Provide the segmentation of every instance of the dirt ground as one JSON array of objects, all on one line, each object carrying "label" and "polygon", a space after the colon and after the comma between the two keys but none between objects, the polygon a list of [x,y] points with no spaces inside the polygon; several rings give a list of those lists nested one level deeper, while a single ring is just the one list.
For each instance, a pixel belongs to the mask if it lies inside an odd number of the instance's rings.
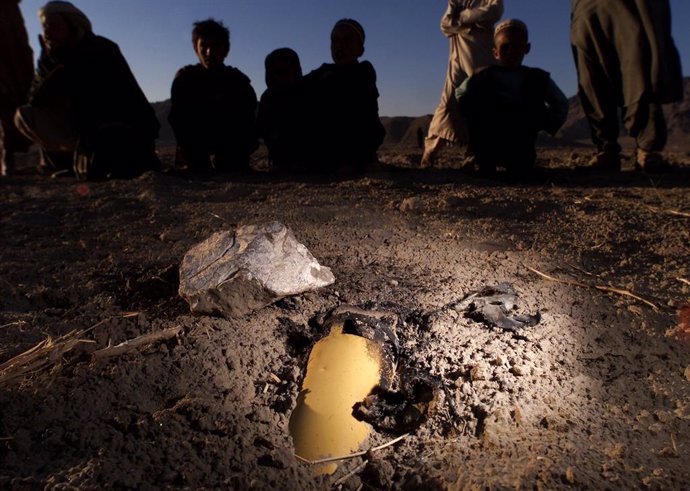
[{"label": "dirt ground", "polygon": [[[420,155],[391,149],[380,157],[388,165],[359,178],[278,177],[266,173],[193,179],[152,172],[132,181],[86,183],[23,174],[0,181],[0,365],[51,337],[55,345],[44,347],[43,366],[0,384],[0,489],[78,488],[305,489],[684,489],[690,482],[690,314],[683,306],[690,300],[690,154],[677,154],[675,173],[653,178],[631,172],[595,176],[572,169],[587,159],[587,149],[543,149],[540,154],[542,172],[528,183],[469,177],[457,171],[458,155],[445,155],[442,168],[424,172],[403,168]],[[395,445],[341,462],[333,475],[316,477],[312,467],[295,459],[287,425],[298,395],[310,346],[324,334],[312,319],[343,303],[397,313],[403,363],[439,378],[443,386],[430,419]],[[226,319],[191,315],[185,302],[177,296],[177,269],[186,250],[215,231],[276,220],[286,223],[319,261],[333,270],[337,282],[328,288],[289,298],[242,318]],[[519,294],[517,312],[541,314],[541,322],[517,335],[483,325],[444,307],[481,286],[509,282]],[[176,327],[177,334],[104,359],[93,354],[99,349]],[[396,436],[373,432],[363,449],[387,443]]]}]

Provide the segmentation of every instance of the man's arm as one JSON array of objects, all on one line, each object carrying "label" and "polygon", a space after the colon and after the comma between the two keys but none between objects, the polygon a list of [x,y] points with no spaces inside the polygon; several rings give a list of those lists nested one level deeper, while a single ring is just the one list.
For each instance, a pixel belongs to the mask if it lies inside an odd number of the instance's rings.
[{"label": "man's arm", "polygon": [[485,0],[479,7],[465,9],[460,12],[459,19],[459,25],[477,25],[481,27],[493,26],[501,17],[504,11],[503,0]]},{"label": "man's arm", "polygon": [[440,27],[443,34],[448,37],[464,32],[473,27],[485,28],[490,29],[501,17],[503,13],[503,0],[484,0],[480,6],[472,8],[466,7],[472,3],[465,0],[450,0],[448,7],[442,18]]}]

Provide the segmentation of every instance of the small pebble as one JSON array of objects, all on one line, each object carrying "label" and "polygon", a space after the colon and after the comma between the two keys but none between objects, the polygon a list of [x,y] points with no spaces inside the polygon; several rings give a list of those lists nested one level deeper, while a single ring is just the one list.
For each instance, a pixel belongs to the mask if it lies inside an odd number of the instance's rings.
[{"label": "small pebble", "polygon": [[565,473],[565,477],[566,481],[570,484],[575,484],[576,480],[575,479],[575,475],[573,467],[568,467]]}]

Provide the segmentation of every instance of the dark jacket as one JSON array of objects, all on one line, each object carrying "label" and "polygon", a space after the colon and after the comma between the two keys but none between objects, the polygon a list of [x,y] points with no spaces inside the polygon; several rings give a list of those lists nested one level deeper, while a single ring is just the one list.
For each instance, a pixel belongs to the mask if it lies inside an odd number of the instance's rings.
[{"label": "dark jacket", "polygon": [[339,154],[352,153],[355,158],[365,154],[374,154],[383,141],[386,132],[379,119],[378,106],[379,93],[376,84],[376,73],[370,62],[365,61],[350,65],[324,64],[304,77],[304,89],[308,99],[305,104],[308,116],[307,122],[309,133],[313,138],[318,151]]},{"label": "dark jacket", "polygon": [[459,108],[467,122],[470,148],[481,161],[503,164],[508,167],[533,165],[535,157],[535,142],[538,131],[545,130],[555,134],[562,121],[555,127],[549,116],[547,106],[547,91],[550,78],[548,73],[540,69],[522,66],[511,70],[494,64],[479,71],[468,79],[466,91],[459,99]]},{"label": "dark jacket", "polygon": [[207,69],[199,64],[182,67],[176,75],[171,88],[171,110],[168,118],[180,146],[202,149],[210,153],[221,150],[249,154],[257,147],[256,127],[255,120],[257,105],[257,97],[248,77],[236,68],[229,66],[222,66],[215,69]]},{"label": "dark jacket", "polygon": [[258,133],[268,148],[270,160],[275,167],[286,170],[303,161],[305,138],[303,115],[304,113],[303,106],[305,98],[301,81],[290,86],[276,86],[266,89],[260,98],[257,121]]},{"label": "dark jacket", "polygon": [[106,38],[88,33],[75,48],[49,53],[45,50],[41,53],[30,93],[30,104],[38,106],[45,100],[52,98],[65,99],[69,105],[69,122],[79,135],[81,147],[88,147],[105,125],[121,124],[129,128],[143,141],[153,143],[158,136],[159,126],[155,114],[116,44]]}]

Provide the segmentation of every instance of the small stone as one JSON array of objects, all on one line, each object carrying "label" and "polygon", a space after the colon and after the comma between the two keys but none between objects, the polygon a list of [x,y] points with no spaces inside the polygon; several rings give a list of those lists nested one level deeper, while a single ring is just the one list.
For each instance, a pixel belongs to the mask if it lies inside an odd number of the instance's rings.
[{"label": "small stone", "polygon": [[481,363],[472,367],[470,371],[470,377],[472,381],[482,381],[487,380],[487,372],[485,368]]},{"label": "small stone", "polygon": [[183,229],[170,229],[172,230],[167,230],[163,232],[159,235],[159,240],[166,242],[177,242],[186,239],[188,236]]},{"label": "small stone", "polygon": [[661,423],[654,423],[650,425],[649,425],[647,429],[652,435],[658,435],[663,433],[665,429],[665,425]]},{"label": "small stone", "polygon": [[523,376],[526,372],[525,367],[524,367],[520,365],[515,365],[511,367],[510,371],[513,375],[518,376]]},{"label": "small stone", "polygon": [[288,372],[289,378],[289,380],[294,381],[292,382],[297,381],[300,379],[302,372],[300,368],[296,366],[293,366],[291,370]]},{"label": "small stone", "polygon": [[615,444],[606,451],[607,456],[612,459],[621,459],[623,455],[624,449],[624,448],[623,444],[619,442]]},{"label": "small stone", "polygon": [[565,479],[567,483],[571,484],[575,484],[576,481],[575,476],[574,470],[572,466],[569,466],[566,470],[565,475]]},{"label": "small stone", "polygon": [[389,285],[392,286],[397,287],[399,284],[398,280],[392,279],[389,281]]},{"label": "small stone", "polygon": [[522,412],[519,407],[515,406],[510,412],[510,414],[514,422],[519,426],[519,425],[523,424],[524,420],[524,418]]},{"label": "small stone", "polygon": [[502,366],[504,363],[503,357],[497,356],[491,360],[490,363],[491,365],[496,366]]},{"label": "small stone", "polygon": [[686,380],[690,381],[690,365],[685,369],[684,373]]},{"label": "small stone", "polygon": [[511,394],[515,392],[515,386],[512,381],[511,381],[507,379],[502,379],[502,378],[498,380],[499,386],[501,391],[506,392]]},{"label": "small stone", "polygon": [[403,212],[418,210],[421,206],[421,202],[419,198],[415,197],[410,197],[403,199],[399,206],[399,210]]},{"label": "small stone", "polygon": [[670,424],[673,420],[674,418],[671,412],[660,410],[656,410],[653,414],[656,421],[658,421],[665,424]]}]

